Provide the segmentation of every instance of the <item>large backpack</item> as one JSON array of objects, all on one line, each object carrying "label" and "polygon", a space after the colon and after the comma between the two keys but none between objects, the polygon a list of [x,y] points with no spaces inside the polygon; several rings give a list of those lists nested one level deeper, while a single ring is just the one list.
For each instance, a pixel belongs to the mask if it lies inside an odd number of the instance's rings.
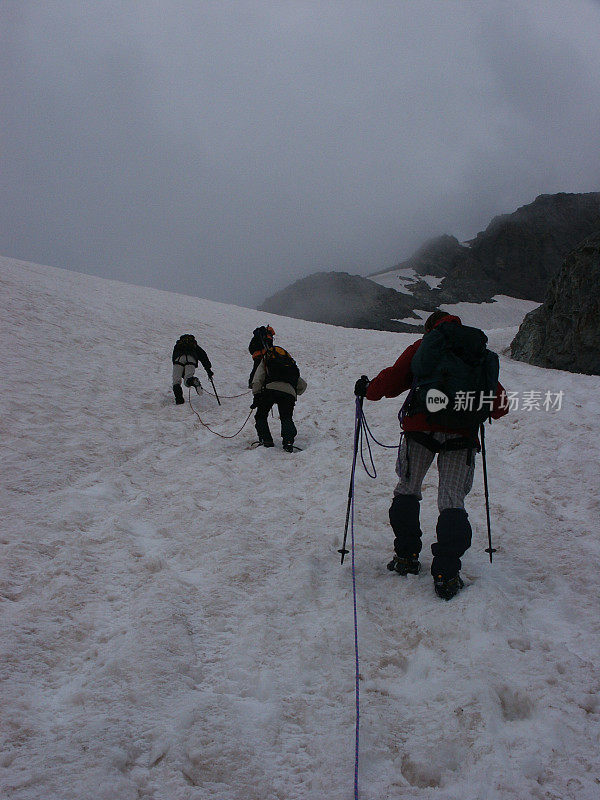
[{"label": "large backpack", "polygon": [[284,349],[278,346],[274,346],[267,349],[264,359],[267,382],[282,382],[289,383],[296,390],[300,373],[295,361],[289,353]]},{"label": "large backpack", "polygon": [[411,362],[411,368],[415,381],[408,413],[425,413],[428,422],[453,430],[474,430],[490,416],[498,381],[499,363],[497,354],[487,349],[487,337],[482,330],[450,321],[441,324],[425,334],[421,343]]},{"label": "large backpack", "polygon": [[174,347],[174,358],[178,358],[183,355],[190,355],[196,357],[197,342],[194,336],[189,334],[180,336]]},{"label": "large backpack", "polygon": [[251,355],[258,353],[266,347],[267,337],[267,330],[265,326],[262,326],[254,329],[252,338],[249,344],[248,349]]},{"label": "large backpack", "polygon": [[256,353],[260,353],[272,344],[274,331],[270,326],[261,326],[255,329],[254,329],[252,338],[248,347],[250,353],[254,358]]}]

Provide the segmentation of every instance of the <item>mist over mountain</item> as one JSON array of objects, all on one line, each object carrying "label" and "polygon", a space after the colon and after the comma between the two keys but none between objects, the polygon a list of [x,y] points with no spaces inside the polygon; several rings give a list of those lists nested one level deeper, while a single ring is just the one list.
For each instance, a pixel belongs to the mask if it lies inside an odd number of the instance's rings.
[{"label": "mist over mountain", "polygon": [[[297,281],[283,290],[271,296],[259,309],[284,316],[342,326],[397,331],[413,331],[415,326],[398,321],[406,318],[413,318],[416,325],[420,322],[420,317],[414,313],[415,298],[390,288],[386,288],[367,278],[342,272],[331,271],[317,273]],[[432,311],[436,307],[426,300],[418,304]]]},{"label": "mist over mountain", "polygon": [[[429,311],[444,304],[491,302],[495,295],[505,295],[531,301],[542,301],[551,281],[569,252],[588,236],[600,229],[600,192],[542,195],[511,213],[497,216],[472,241],[460,243],[456,237],[446,234],[429,240],[408,259],[392,268],[379,271],[365,279],[343,273],[317,273],[295,283],[265,300],[259,309],[289,316],[346,326],[405,331],[407,325],[397,320],[413,316],[416,310]],[[395,291],[398,297],[377,291],[370,283]]]},{"label": "mist over mountain", "polygon": [[530,300],[543,300],[550,280],[558,270],[567,254],[582,240],[600,228],[600,193],[572,194],[560,193],[552,195],[540,195],[531,203],[521,207],[513,213],[495,217],[486,228],[458,253],[441,289],[455,294],[463,288],[470,290],[472,282],[481,281],[493,287],[495,292]]}]

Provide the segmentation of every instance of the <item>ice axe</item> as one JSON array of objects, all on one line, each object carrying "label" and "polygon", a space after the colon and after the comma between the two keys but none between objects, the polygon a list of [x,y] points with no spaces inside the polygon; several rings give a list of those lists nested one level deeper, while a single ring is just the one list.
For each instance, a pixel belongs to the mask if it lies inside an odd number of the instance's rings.
[{"label": "ice axe", "polygon": [[221,405],[219,397],[213,380],[212,375],[210,375],[209,378],[210,381],[214,391],[215,396],[219,405]]}]

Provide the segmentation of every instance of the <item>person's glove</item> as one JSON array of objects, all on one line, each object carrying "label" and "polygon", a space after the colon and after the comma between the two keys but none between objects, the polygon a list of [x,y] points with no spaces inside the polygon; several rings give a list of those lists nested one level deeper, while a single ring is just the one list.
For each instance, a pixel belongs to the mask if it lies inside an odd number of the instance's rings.
[{"label": "person's glove", "polygon": [[212,379],[214,372],[210,369],[207,370],[207,375],[209,379]]},{"label": "person's glove", "polygon": [[260,393],[254,395],[253,401],[251,406],[250,407],[251,410],[257,408],[259,403],[259,401]]},{"label": "person's glove", "polygon": [[366,395],[368,387],[370,382],[367,376],[363,375],[357,380],[354,388],[354,392],[357,397],[364,398]]}]

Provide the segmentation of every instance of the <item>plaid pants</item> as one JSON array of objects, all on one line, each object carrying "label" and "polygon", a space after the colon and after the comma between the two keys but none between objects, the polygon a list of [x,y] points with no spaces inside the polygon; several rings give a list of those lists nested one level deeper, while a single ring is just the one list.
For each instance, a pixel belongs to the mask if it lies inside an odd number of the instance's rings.
[{"label": "plaid pants", "polygon": [[[440,513],[446,509],[464,509],[464,499],[472,488],[475,468],[475,450],[464,450],[444,451],[437,454],[439,475],[438,506]],[[400,480],[394,490],[394,496],[411,495],[422,500],[422,486],[424,478],[433,461],[436,454],[421,444],[403,435],[396,464],[396,472]],[[459,434],[432,433],[435,440],[440,443],[453,438],[461,438]]]}]

